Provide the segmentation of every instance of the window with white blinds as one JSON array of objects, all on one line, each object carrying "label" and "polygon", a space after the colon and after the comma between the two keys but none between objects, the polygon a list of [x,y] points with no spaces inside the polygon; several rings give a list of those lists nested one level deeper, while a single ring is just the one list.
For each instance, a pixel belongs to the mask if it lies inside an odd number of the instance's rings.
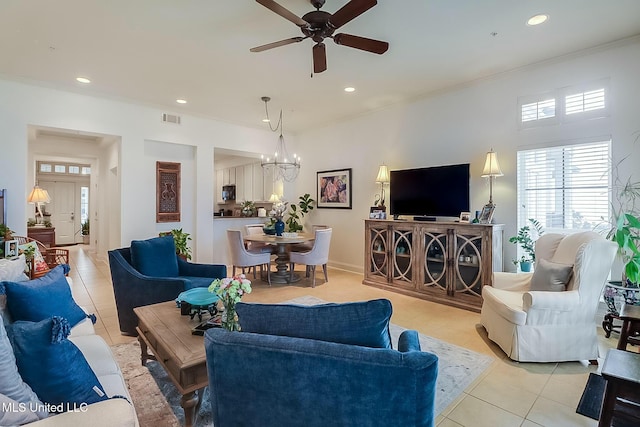
[{"label": "window with white blinds", "polygon": [[554,89],[548,92],[518,97],[519,128],[523,129],[586,120],[608,116],[607,98],[609,90],[609,79],[602,79],[584,84]]},{"label": "window with white blinds", "polygon": [[596,142],[519,151],[517,155],[518,191],[518,227],[526,225],[530,217],[539,221],[547,231],[560,230],[592,230],[609,217],[610,197],[610,140]]},{"label": "window with white blinds", "polygon": [[585,92],[570,94],[565,97],[565,113],[568,115],[603,109],[605,108],[605,91],[603,87],[599,89]]},{"label": "window with white blinds", "polygon": [[555,117],[555,99],[552,98],[544,100],[527,104],[523,104],[521,108],[522,122],[527,122],[549,118]]}]

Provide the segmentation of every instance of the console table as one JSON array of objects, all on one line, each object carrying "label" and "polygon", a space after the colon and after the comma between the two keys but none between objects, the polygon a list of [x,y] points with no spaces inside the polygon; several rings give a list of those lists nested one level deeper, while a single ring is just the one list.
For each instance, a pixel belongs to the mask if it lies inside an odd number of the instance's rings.
[{"label": "console table", "polygon": [[36,240],[40,241],[45,247],[49,248],[55,246],[55,227],[28,227],[27,232],[27,236]]},{"label": "console table", "polygon": [[504,226],[500,224],[475,224],[452,222],[435,222],[380,220],[365,220],[365,261],[364,284],[378,287],[436,302],[446,304],[479,312],[482,304],[481,294],[482,286],[492,286],[493,271],[503,271],[502,251]]}]

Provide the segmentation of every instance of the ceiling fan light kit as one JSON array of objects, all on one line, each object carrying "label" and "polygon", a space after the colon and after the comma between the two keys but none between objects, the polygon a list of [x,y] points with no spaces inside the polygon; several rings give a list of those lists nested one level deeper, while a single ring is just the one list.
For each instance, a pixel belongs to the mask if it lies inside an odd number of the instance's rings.
[{"label": "ceiling fan light kit", "polygon": [[303,41],[309,37],[316,43],[312,50],[314,73],[321,73],[327,69],[326,48],[324,40],[331,37],[336,44],[378,54],[382,54],[388,50],[389,44],[386,42],[348,34],[340,33],[333,35],[334,31],[362,14],[377,4],[377,0],[351,0],[340,9],[333,14],[319,10],[325,4],[325,0],[310,0],[311,5],[317,9],[307,13],[300,18],[273,0],[256,0],[256,2],[300,27],[304,37],[299,36],[251,48],[250,52],[259,52]]}]

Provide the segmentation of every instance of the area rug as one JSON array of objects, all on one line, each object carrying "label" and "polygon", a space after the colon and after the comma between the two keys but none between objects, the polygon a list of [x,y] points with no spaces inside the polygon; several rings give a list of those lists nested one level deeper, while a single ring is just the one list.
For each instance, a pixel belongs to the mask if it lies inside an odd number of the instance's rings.
[{"label": "area rug", "polygon": [[[162,367],[156,361],[147,361],[146,367],[142,366],[140,360],[140,347],[138,341],[112,346],[112,350],[122,370],[136,409],[141,427],[152,426],[184,426],[184,414],[180,404],[181,397]],[[453,402],[494,360],[491,356],[485,355],[420,334],[419,339],[422,350],[434,353],[439,357],[438,376],[436,386],[435,414],[437,415]],[[197,415],[196,427],[213,427],[208,394],[206,387],[203,398],[203,403]],[[286,302],[303,305],[313,305],[326,302],[313,296],[304,296]],[[407,329],[390,323],[390,330],[394,348],[397,348],[398,336]]]},{"label": "area rug", "polygon": [[600,375],[594,373],[590,373],[584,390],[576,410],[577,413],[586,416],[595,420],[599,420],[602,401],[606,384],[606,380]]},{"label": "area rug", "polygon": [[[606,380],[600,375],[590,372],[589,377],[576,411],[577,413],[598,421],[600,416],[602,402],[606,386]],[[638,425],[626,420],[613,419],[612,427],[633,427]]]}]

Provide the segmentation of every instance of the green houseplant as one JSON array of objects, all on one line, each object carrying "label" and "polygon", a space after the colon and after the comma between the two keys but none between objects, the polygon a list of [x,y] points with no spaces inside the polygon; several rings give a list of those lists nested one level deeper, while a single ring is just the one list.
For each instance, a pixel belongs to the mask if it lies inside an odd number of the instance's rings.
[{"label": "green houseplant", "polygon": [[626,276],[627,286],[634,287],[640,287],[640,251],[639,247],[640,237],[640,217],[636,217],[628,212],[619,216],[616,225],[616,229],[612,239],[618,244],[620,253],[625,264],[623,275],[623,283]]},{"label": "green houseplant", "polygon": [[90,242],[89,238],[90,232],[90,221],[88,218],[86,221],[81,224],[81,234],[83,237],[83,243],[85,244],[89,244]]},{"label": "green houseplant", "polygon": [[14,231],[12,230],[7,226],[3,223],[1,224],[0,225],[0,237],[4,240],[11,240],[13,235]]},{"label": "green houseplant", "polygon": [[535,262],[535,242],[532,236],[532,231],[535,231],[538,237],[544,233],[544,229],[541,224],[536,220],[530,217],[529,221],[530,225],[523,226],[518,231],[517,235],[510,238],[509,242],[516,244],[519,244],[525,253],[520,259],[514,259],[513,262],[516,266],[519,264],[522,272],[529,272],[533,263]]},{"label": "green houseplant", "polygon": [[192,260],[191,249],[187,243],[192,240],[189,233],[183,232],[181,227],[180,229],[172,229],[171,234],[174,239],[176,249],[176,253],[184,259],[187,260]]},{"label": "green houseplant", "polygon": [[305,193],[304,195],[299,197],[299,201],[297,205],[292,203],[290,206],[290,209],[288,213],[289,217],[287,218],[286,223],[288,227],[289,232],[295,232],[302,231],[303,227],[299,222],[309,212],[314,209],[313,202],[314,204],[315,200],[311,198],[310,193]]},{"label": "green houseplant", "polygon": [[242,216],[247,217],[251,217],[255,216],[256,212],[256,207],[254,202],[252,201],[244,201],[241,206],[242,206],[241,210]]}]

